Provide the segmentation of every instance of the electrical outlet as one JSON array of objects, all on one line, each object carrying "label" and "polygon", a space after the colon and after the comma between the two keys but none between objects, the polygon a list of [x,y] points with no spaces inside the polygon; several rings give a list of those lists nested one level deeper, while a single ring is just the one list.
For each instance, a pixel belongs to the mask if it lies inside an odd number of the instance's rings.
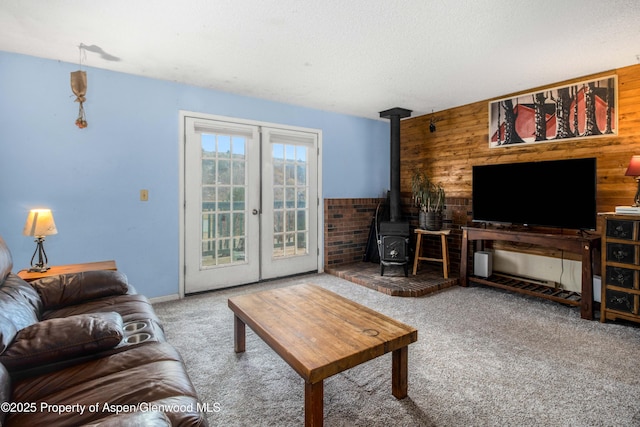
[{"label": "electrical outlet", "polygon": [[148,190],[144,189],[140,190],[140,201],[148,201]]}]

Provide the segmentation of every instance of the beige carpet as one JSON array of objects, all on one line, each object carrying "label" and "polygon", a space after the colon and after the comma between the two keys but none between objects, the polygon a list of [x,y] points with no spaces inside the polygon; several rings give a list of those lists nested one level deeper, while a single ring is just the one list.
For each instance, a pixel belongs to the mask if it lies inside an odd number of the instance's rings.
[{"label": "beige carpet", "polygon": [[193,382],[203,402],[211,407],[209,418],[211,426],[303,426],[304,386],[302,379],[253,332],[247,329],[247,351],[239,356],[233,352],[233,317],[226,300],[232,295],[307,282],[315,283],[417,328],[419,341],[409,346],[409,397],[398,401],[391,394],[391,354],[386,355],[325,380],[324,415],[327,426],[640,426],[640,330],[637,326],[581,320],[578,309],[489,288],[451,288],[419,298],[392,297],[329,275],[306,276],[192,296],[182,300],[156,304],[155,309],[164,323],[167,338],[182,354]]}]

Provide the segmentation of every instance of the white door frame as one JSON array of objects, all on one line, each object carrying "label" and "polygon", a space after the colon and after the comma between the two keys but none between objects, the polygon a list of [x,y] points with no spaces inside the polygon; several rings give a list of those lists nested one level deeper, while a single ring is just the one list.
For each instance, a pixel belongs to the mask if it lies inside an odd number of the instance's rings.
[{"label": "white door frame", "polygon": [[185,117],[200,117],[204,119],[231,122],[242,124],[288,130],[308,132],[312,132],[318,135],[318,166],[317,171],[318,177],[317,181],[318,189],[318,222],[318,227],[317,270],[319,273],[323,272],[324,260],[324,204],[322,194],[322,130],[316,129],[285,125],[274,123],[243,119],[225,116],[194,112],[185,110],[179,110],[179,140],[178,149],[179,171],[179,201],[178,205],[179,221],[179,295],[182,299],[185,295],[185,146],[186,142],[185,135]]}]

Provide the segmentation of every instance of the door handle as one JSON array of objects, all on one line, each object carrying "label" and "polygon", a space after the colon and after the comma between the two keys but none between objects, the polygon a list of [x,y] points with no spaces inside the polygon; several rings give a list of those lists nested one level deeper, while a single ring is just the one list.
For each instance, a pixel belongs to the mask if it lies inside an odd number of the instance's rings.
[{"label": "door handle", "polygon": [[258,209],[253,209],[252,212],[253,215],[257,215],[259,213]]}]

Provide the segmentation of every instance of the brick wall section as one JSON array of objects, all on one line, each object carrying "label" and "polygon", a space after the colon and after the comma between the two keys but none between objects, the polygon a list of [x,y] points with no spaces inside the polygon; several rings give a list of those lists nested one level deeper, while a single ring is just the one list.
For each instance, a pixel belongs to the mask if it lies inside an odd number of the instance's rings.
[{"label": "brick wall section", "polygon": [[356,198],[352,199],[324,199],[324,260],[325,268],[338,265],[362,261],[365,252],[372,220],[378,205],[383,199],[375,198]]},{"label": "brick wall section", "polygon": [[[325,268],[361,261],[365,252],[372,220],[375,215],[376,207],[385,199],[373,198],[356,198],[352,199],[324,199],[324,206],[324,260]],[[469,223],[471,216],[471,200],[466,198],[447,198],[444,216],[444,228],[453,230],[448,238],[451,276],[455,277],[459,274],[462,236],[461,227]],[[409,195],[404,195],[401,200],[403,216],[409,220],[412,229],[418,226],[418,209],[412,206]],[[423,256],[440,257],[440,245],[438,241],[429,239],[427,246],[423,245]],[[415,247],[415,239],[412,233],[410,244],[412,254]]]}]

